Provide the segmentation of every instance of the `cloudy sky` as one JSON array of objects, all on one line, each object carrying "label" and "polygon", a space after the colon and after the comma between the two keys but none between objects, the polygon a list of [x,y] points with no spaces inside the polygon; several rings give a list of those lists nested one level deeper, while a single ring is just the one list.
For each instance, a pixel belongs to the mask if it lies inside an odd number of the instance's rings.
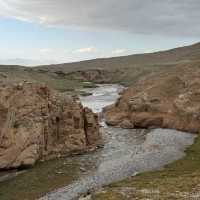
[{"label": "cloudy sky", "polygon": [[200,41],[200,0],[101,0],[0,0],[0,63],[31,65],[67,62],[89,59],[100,57],[108,57],[162,50],[194,43]]}]

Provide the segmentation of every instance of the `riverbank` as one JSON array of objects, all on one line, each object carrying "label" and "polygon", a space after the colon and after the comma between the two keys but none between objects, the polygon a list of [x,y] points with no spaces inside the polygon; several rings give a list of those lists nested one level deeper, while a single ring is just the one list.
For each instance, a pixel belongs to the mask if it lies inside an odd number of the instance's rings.
[{"label": "riverbank", "polygon": [[[117,150],[120,152],[114,153],[109,151],[106,153],[112,153],[112,156],[107,157],[110,159],[99,160],[98,168],[89,175],[82,178],[70,185],[59,189],[48,194],[43,198],[39,200],[73,200],[90,191],[94,191],[103,186],[108,185],[135,175],[135,174],[148,171],[157,170],[170,163],[183,157],[184,155],[184,150],[189,146],[193,144],[194,135],[186,133],[173,130],[161,129],[156,129],[150,131],[146,136],[144,142],[137,146],[132,147],[130,142],[130,146],[125,145],[126,149],[125,148],[121,154],[119,147]],[[102,199],[107,199],[103,194]],[[111,195],[111,200],[115,197]],[[121,130],[121,134],[123,134],[123,130]]]},{"label": "riverbank", "polygon": [[176,199],[181,200],[186,199],[195,200],[200,199],[200,159],[199,155],[200,151],[200,135],[195,140],[194,144],[187,149],[185,157],[164,167],[164,169],[159,171],[149,172],[139,174],[135,177],[131,177],[125,180],[112,184],[104,188],[94,195],[94,200],[114,200],[147,199],[156,200],[160,199],[165,200],[174,200]]},{"label": "riverbank", "polygon": [[[194,139],[194,135],[187,133],[182,133],[172,130],[168,130],[158,129],[154,130],[134,129],[124,129],[105,126],[104,119],[101,118],[102,132],[103,132],[104,148],[99,149],[95,152],[68,158],[62,158],[51,161],[40,163],[33,168],[8,181],[0,182],[0,199],[3,200],[34,200],[44,195],[45,195],[43,199],[62,200],[73,199],[92,190],[132,176],[139,172],[148,171],[153,169],[157,169],[173,161],[183,157],[185,148],[191,145]],[[89,89],[92,95],[80,98],[84,106],[89,106],[95,112],[101,112],[102,108],[110,104],[114,103],[119,96],[121,86],[117,85],[103,85],[93,89]],[[108,199],[101,196],[102,193],[95,198],[99,198]]]},{"label": "riverbank", "polygon": [[[47,193],[70,184],[79,179],[80,177],[85,176],[93,170],[94,170],[96,163],[98,159],[102,153],[106,155],[109,153],[113,143],[111,142],[106,150],[102,152],[101,149],[98,149],[94,152],[88,152],[84,154],[75,156],[69,157],[60,158],[43,162],[39,162],[32,168],[25,171],[0,171],[0,200],[34,200],[46,194]],[[109,98],[102,98],[103,93],[97,89],[99,88],[93,89],[89,88],[85,91],[97,90],[96,94],[95,99],[93,99],[91,95],[90,101],[86,96],[81,98],[84,104],[90,102],[90,105],[93,105],[94,111],[98,112],[101,107],[114,103],[118,97],[118,85],[107,85],[106,89],[106,94]],[[107,140],[110,140],[111,135],[108,136]],[[94,101],[98,99],[98,103]]]},{"label": "riverbank", "polygon": [[[75,199],[88,192],[117,181],[125,179],[141,172],[161,169],[159,168],[181,158],[185,155],[184,150],[189,146],[193,144],[194,135],[173,130],[162,129],[146,130],[126,129],[108,127],[102,123],[104,131],[104,138],[106,142],[102,151],[97,154],[95,159],[91,154],[90,159],[96,160],[96,168],[90,174],[79,179],[72,184],[54,191],[41,198],[43,200],[70,200]],[[116,97],[116,87],[107,85],[94,90],[92,96],[85,97],[82,100],[83,105],[91,107],[93,111],[99,112],[113,98],[112,102]]]},{"label": "riverbank", "polygon": [[64,159],[59,159],[48,161],[43,163],[39,163],[33,168],[29,169],[24,173],[12,178],[12,179],[0,182],[0,200],[34,200],[38,198],[45,193],[70,183],[74,180],[79,177],[81,173],[80,168],[81,166],[79,162],[70,161],[63,158]]}]

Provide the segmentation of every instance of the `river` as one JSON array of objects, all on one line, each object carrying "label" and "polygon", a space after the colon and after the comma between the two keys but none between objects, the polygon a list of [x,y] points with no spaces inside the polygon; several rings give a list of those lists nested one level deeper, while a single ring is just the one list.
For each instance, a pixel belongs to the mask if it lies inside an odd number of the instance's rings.
[{"label": "river", "polygon": [[[113,182],[118,181],[141,172],[158,169],[167,164],[184,156],[184,150],[194,142],[195,135],[168,129],[156,129],[152,130],[132,129],[132,130],[110,127],[105,124],[102,118],[100,122],[102,126],[101,129],[104,143],[104,147],[93,153],[83,155],[73,158],[75,160],[82,164],[85,168],[81,170],[86,172],[81,174],[71,183],[66,186],[47,194],[39,200],[71,200],[76,199],[83,194]],[[85,97],[80,97],[82,104],[90,108],[96,113],[100,113],[104,107],[115,102],[119,95],[118,93],[124,88],[118,85],[117,85],[99,85],[99,88],[87,89],[86,92],[93,94]]]}]

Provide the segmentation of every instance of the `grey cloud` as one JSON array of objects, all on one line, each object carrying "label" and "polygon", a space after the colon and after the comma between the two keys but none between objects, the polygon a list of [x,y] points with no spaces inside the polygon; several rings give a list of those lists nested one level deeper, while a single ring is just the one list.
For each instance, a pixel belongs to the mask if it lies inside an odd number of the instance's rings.
[{"label": "grey cloud", "polygon": [[95,30],[105,29],[106,30],[117,30],[141,34],[154,34],[178,36],[199,36],[200,32],[200,0],[27,0],[0,0],[0,15],[4,16],[17,18],[22,20],[26,20],[52,26],[61,26],[69,28],[73,28]]}]

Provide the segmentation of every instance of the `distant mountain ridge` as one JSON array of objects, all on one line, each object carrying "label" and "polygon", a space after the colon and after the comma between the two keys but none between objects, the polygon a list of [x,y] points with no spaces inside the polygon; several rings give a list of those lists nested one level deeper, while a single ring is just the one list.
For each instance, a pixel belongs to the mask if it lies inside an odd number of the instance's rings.
[{"label": "distant mountain ridge", "polygon": [[176,48],[164,51],[160,51],[152,53],[137,54],[125,56],[118,57],[104,58],[100,58],[91,60],[76,62],[70,63],[66,63],[53,65],[49,65],[39,66],[39,68],[47,69],[52,70],[62,70],[67,72],[68,71],[74,71],[83,69],[87,68],[88,69],[92,69],[96,68],[100,69],[104,68],[113,67],[117,68],[123,66],[121,65],[128,67],[135,65],[142,65],[163,64],[170,64],[180,62],[186,62],[191,61],[200,60],[200,42],[195,44],[187,46],[181,47]]},{"label": "distant mountain ridge", "polygon": [[0,65],[0,81],[7,82],[17,82],[26,80],[33,82],[45,83],[51,87],[58,90],[63,91],[70,91],[74,92],[79,88],[84,87],[85,82],[102,83],[117,83],[122,84],[128,86],[134,83],[139,79],[149,74],[153,74],[178,68],[181,69],[182,67],[193,68],[200,67],[200,42],[192,45],[159,52],[133,55],[118,57],[97,59],[78,62],[71,63],[67,63],[51,65],[46,65],[35,67],[26,67],[14,65]]}]

